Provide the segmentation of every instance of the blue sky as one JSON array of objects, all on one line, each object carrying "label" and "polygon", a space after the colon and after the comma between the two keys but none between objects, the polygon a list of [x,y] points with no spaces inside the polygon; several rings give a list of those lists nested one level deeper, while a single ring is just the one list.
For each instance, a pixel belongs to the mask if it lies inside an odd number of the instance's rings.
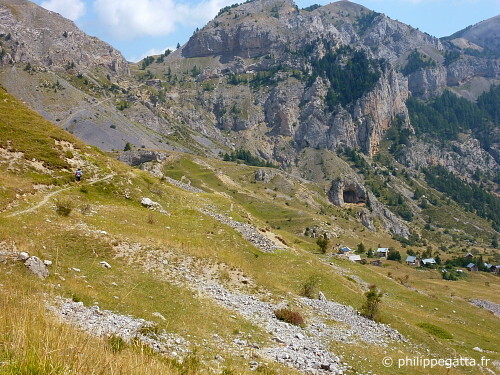
[{"label": "blue sky", "polygon": [[[34,2],[48,9],[55,11],[72,20],[89,35],[97,36],[122,52],[129,61],[136,61],[148,55],[161,53],[167,48],[174,48],[178,42],[184,45],[197,27],[201,28],[223,7],[239,1],[237,0],[35,0]],[[500,0],[358,0],[353,1],[438,37],[446,36],[477,22],[500,14]],[[301,8],[317,3],[323,5],[331,1],[311,0],[294,0]]]}]

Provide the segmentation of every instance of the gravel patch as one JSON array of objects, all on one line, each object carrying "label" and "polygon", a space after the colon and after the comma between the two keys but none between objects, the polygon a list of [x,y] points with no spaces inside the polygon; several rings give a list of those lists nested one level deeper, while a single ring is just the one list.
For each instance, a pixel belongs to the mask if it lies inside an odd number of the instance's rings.
[{"label": "gravel patch", "polygon": [[171,184],[180,188],[187,191],[195,193],[204,193],[206,192],[201,189],[197,188],[182,182],[174,179],[170,177],[164,176],[165,180]]},{"label": "gravel patch", "polygon": [[495,316],[500,316],[500,304],[498,304],[485,300],[477,299],[473,299],[469,301],[469,302],[474,305],[492,312]]},{"label": "gravel patch", "polygon": [[160,333],[155,333],[156,323],[142,319],[137,319],[130,316],[117,314],[107,310],[102,310],[97,306],[87,307],[81,302],[75,302],[70,299],[60,297],[56,297],[54,301],[48,303],[47,308],[63,321],[69,323],[94,336],[102,337],[111,336],[117,336],[128,342],[132,340],[137,340],[158,352],[175,356],[178,355],[182,356],[189,353],[190,342],[178,335],[165,332],[164,330]]},{"label": "gravel patch", "polygon": [[253,226],[249,224],[236,221],[225,215],[217,213],[207,209],[201,208],[197,210],[202,213],[212,217],[218,221],[224,224],[229,226],[237,231],[247,240],[263,252],[272,253],[278,250],[284,250],[287,248],[283,245],[280,245],[270,239],[261,233],[258,229]]}]

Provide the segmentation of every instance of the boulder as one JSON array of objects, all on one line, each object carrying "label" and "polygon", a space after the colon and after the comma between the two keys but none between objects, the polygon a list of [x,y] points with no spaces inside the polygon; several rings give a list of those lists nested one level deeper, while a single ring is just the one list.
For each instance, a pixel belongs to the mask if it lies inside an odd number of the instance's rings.
[{"label": "boulder", "polygon": [[318,296],[319,294],[319,300],[322,301],[327,301],[327,300],[324,294],[322,293],[324,292],[319,291]]},{"label": "boulder", "polygon": [[275,170],[264,168],[256,170],[255,175],[255,179],[256,181],[260,181],[265,183],[269,183],[275,176],[279,174],[279,172]]},{"label": "boulder", "polygon": [[29,255],[27,252],[20,252],[18,255],[18,260],[23,261],[23,262],[27,260],[30,256]]},{"label": "boulder", "polygon": [[150,208],[159,207],[160,205],[160,204],[151,200],[150,198],[145,197],[141,199],[141,204],[145,207]]},{"label": "boulder", "polygon": [[31,256],[26,260],[24,264],[31,272],[37,276],[42,279],[45,279],[49,274],[49,272],[46,266],[43,261],[39,258],[35,256]]},{"label": "boulder", "polygon": [[105,261],[101,261],[99,264],[103,267],[109,269],[111,269],[111,265],[107,262]]},{"label": "boulder", "polygon": [[151,150],[132,150],[126,151],[121,153],[117,159],[127,164],[133,166],[137,166],[149,162],[160,162],[164,161],[168,158],[168,154],[164,152]]}]

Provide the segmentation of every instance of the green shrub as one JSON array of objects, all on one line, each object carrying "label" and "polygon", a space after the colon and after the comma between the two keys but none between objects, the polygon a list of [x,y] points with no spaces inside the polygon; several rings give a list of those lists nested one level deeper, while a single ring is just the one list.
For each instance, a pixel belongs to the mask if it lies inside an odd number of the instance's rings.
[{"label": "green shrub", "polygon": [[299,312],[293,311],[287,308],[282,308],[274,311],[276,318],[280,320],[297,326],[303,327],[305,326],[305,322],[303,317],[302,316]]},{"label": "green shrub", "polygon": [[72,210],[72,203],[68,200],[59,200],[55,202],[56,208],[56,213],[60,215],[65,217],[69,216]]},{"label": "green shrub", "polygon": [[453,339],[453,336],[447,331],[439,327],[429,323],[418,323],[417,326],[423,329],[429,333],[439,338],[444,339]]},{"label": "green shrub", "polygon": [[317,298],[318,292],[319,277],[314,275],[315,276],[311,276],[303,283],[301,294],[306,297],[312,299],[313,299]]},{"label": "green shrub", "polygon": [[329,240],[326,234],[322,234],[317,240],[316,243],[320,249],[321,254],[325,254],[327,251],[328,246],[329,244]]},{"label": "green shrub", "polygon": [[361,314],[367,318],[375,321],[379,321],[379,305],[381,301],[383,294],[382,292],[378,291],[376,285],[370,285],[369,291],[365,293],[366,300],[361,309]]}]

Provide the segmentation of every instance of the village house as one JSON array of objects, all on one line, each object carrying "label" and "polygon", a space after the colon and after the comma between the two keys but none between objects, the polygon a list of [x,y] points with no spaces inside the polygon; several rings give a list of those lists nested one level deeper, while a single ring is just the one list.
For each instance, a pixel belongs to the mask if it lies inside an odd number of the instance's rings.
[{"label": "village house", "polygon": [[361,256],[359,255],[349,255],[348,257],[349,261],[356,262],[360,262],[361,260]]},{"label": "village house", "polygon": [[387,248],[378,248],[376,252],[376,256],[379,257],[383,257],[387,258],[389,251],[389,249]]},{"label": "village house", "polygon": [[435,259],[433,258],[426,258],[421,260],[421,264],[424,266],[433,266],[437,264]]},{"label": "village house", "polygon": [[472,272],[477,272],[478,270],[478,269],[477,265],[471,262],[472,263],[467,264],[465,268],[468,270]]},{"label": "village house", "polygon": [[416,266],[420,266],[420,259],[416,256],[408,256],[406,259],[406,264],[409,265]]},{"label": "village house", "polygon": [[345,246],[341,248],[340,247],[339,254],[344,254],[344,255],[352,252],[352,251],[349,247]]}]

